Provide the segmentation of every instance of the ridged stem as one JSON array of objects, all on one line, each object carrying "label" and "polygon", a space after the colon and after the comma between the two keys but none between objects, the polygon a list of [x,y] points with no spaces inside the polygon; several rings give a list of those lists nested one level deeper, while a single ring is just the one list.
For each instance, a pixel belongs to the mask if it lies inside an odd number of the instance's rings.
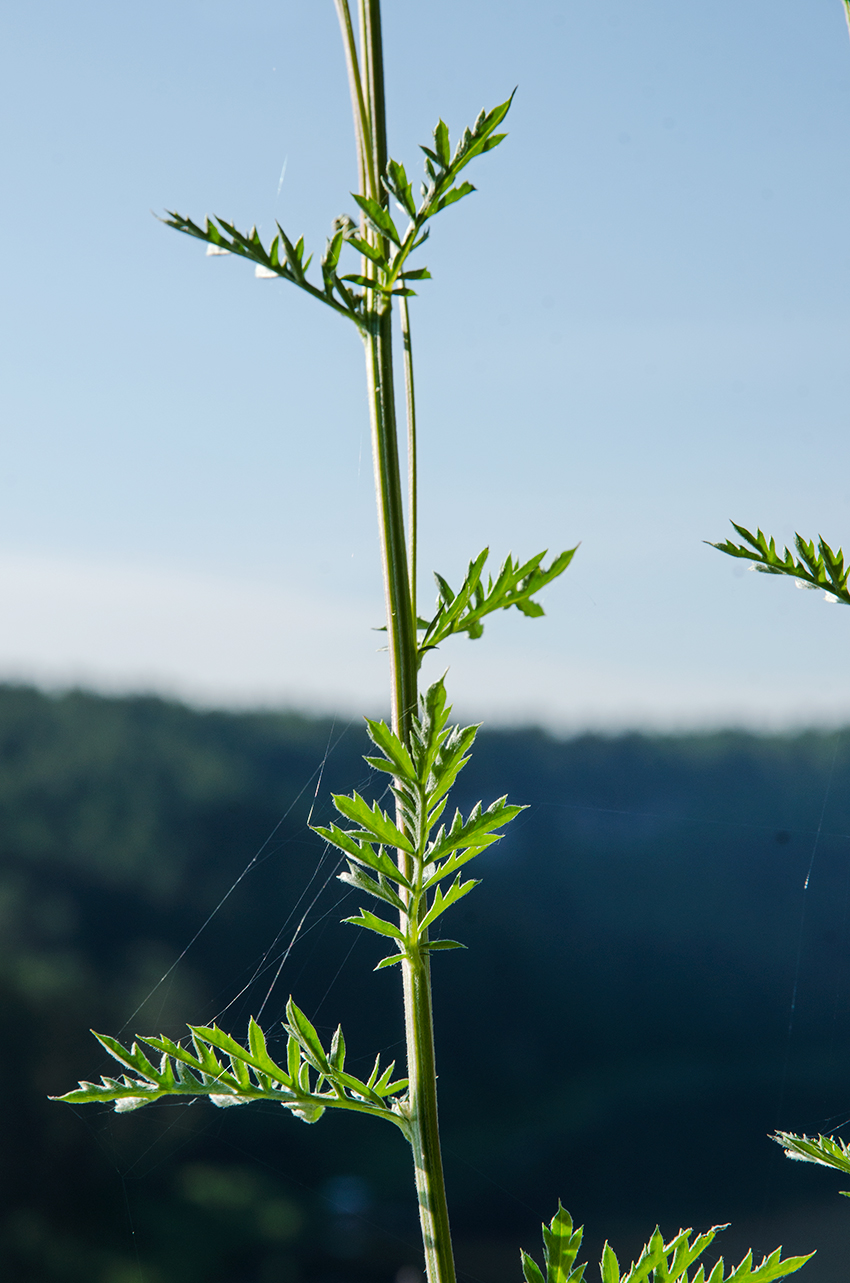
[{"label": "ridged stem", "polygon": [[[392,724],[397,735],[408,745],[418,698],[418,665],[415,609],[416,503],[415,423],[411,357],[406,309],[402,310],[408,414],[410,561],[406,544],[392,360],[391,299],[367,287],[363,328],[391,670]],[[456,1283],[439,1136],[429,955],[418,950],[402,963],[409,1088],[409,1125],[428,1283]],[[376,187],[387,166],[386,122],[380,0],[359,0],[360,59],[358,64],[347,0],[335,0],[342,28],[351,85],[360,172],[367,180],[365,193],[386,205],[386,193]],[[377,282],[378,268],[364,256],[363,275]],[[410,877],[412,858],[399,851],[400,867]],[[376,233],[363,227],[371,242],[387,250]]]}]

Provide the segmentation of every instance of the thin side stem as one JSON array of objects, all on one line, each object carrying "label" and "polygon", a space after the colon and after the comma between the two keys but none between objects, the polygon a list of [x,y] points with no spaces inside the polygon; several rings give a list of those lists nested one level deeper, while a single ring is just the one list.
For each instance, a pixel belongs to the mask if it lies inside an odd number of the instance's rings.
[{"label": "thin side stem", "polygon": [[372,151],[371,131],[368,112],[364,94],[356,43],[348,0],[335,0],[344,46],[352,104],[359,172],[360,190],[374,198],[378,180],[371,167]]},{"label": "thin side stem", "polygon": [[410,582],[411,610],[416,630],[417,612],[417,552],[418,518],[417,502],[418,488],[415,394],[411,332],[407,297],[401,296],[399,300],[400,319],[403,345],[403,362],[405,386],[407,437],[408,485],[408,555]]}]

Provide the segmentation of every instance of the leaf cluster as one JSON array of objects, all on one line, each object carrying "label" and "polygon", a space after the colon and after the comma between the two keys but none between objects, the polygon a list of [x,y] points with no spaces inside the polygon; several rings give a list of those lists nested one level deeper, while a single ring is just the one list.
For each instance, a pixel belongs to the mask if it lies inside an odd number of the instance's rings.
[{"label": "leaf cluster", "polygon": [[768,540],[759,528],[755,536],[745,528],[732,522],[735,529],[747,543],[738,546],[729,540],[709,545],[731,556],[746,559],[754,563],[754,569],[762,573],[794,577],[801,586],[824,590],[831,599],[850,604],[850,591],[847,584],[850,567],[845,568],[843,552],[840,548],[836,554],[820,536],[816,548],[813,541],[806,541],[799,534],[795,534],[795,545],[800,559],[795,558],[786,545],[783,554],[778,553],[773,537]]},{"label": "leaf cluster", "polygon": [[[797,1161],[811,1162],[830,1167],[845,1173],[850,1173],[850,1146],[838,1138],[820,1135],[816,1137],[800,1136],[795,1134],[779,1131],[772,1138],[784,1148],[786,1156]],[[850,1198],[850,1191],[840,1191],[844,1195]]]},{"label": "leaf cluster", "polygon": [[462,585],[456,594],[442,576],[434,573],[439,592],[435,614],[431,620],[417,619],[418,630],[424,633],[418,644],[420,663],[423,656],[453,634],[466,632],[471,639],[480,638],[483,633],[483,619],[492,612],[515,607],[531,619],[545,614],[543,607],[533,599],[534,595],[565,571],[577,550],[577,546],[554,558],[548,568],[542,565],[547,549],[522,564],[509,554],[495,578],[488,576],[485,588],[482,576],[490,551],[486,547],[469,565]]},{"label": "leaf cluster", "polygon": [[[725,1226],[717,1226],[696,1236],[691,1229],[683,1229],[667,1243],[657,1227],[635,1263],[623,1274],[616,1255],[608,1243],[604,1246],[600,1269],[602,1283],[743,1283],[771,1283],[798,1271],[813,1254],[782,1259],[780,1247],[754,1267],[752,1252],[748,1252],[739,1265],[727,1272],[722,1256],[706,1275],[703,1263],[691,1274],[691,1268]],[[571,1217],[559,1204],[559,1211],[548,1226],[543,1226],[545,1277],[536,1262],[525,1252],[520,1253],[526,1283],[581,1283],[586,1265],[573,1266],[582,1238],[582,1228],[574,1229]]]},{"label": "leaf cluster", "polygon": [[362,325],[364,295],[350,289],[337,270],[346,231],[355,224],[346,215],[336,220],[321,261],[323,289],[317,288],[306,276],[312,260],[312,254],[305,260],[303,235],[294,243],[289,239],[280,224],[276,223],[278,231],[267,251],[255,226],[247,233],[241,233],[234,225],[219,217],[205,219],[203,228],[175,211],[167,211],[166,225],[206,242],[221,251],[246,258],[257,264],[258,274],[276,276],[288,281],[341,314]]},{"label": "leaf cluster", "polygon": [[160,1054],[159,1065],[152,1062],[136,1041],[128,1049],[112,1037],[94,1033],[103,1048],[127,1071],[119,1078],[103,1076],[98,1084],[82,1081],[77,1089],[55,1099],[71,1104],[113,1103],[116,1112],[130,1112],[164,1097],[205,1097],[221,1108],[265,1100],[277,1101],[304,1122],[313,1123],[330,1107],[364,1112],[393,1121],[407,1135],[406,1106],[407,1079],[393,1080],[394,1062],[382,1070],[378,1056],[369,1079],[365,1082],[345,1071],[346,1045],[339,1027],[326,1051],[315,1028],[290,997],[287,1007],[287,1051],[285,1068],[270,1057],[264,1032],[251,1017],[246,1047],[216,1026],[190,1026],[191,1048],[162,1035],[140,1037],[139,1041]]},{"label": "leaf cluster", "polygon": [[[479,802],[465,820],[457,808],[450,825],[440,824],[453,783],[467,762],[478,727],[450,727],[444,680],[438,679],[420,700],[418,716],[413,718],[409,749],[384,721],[367,720],[368,733],[379,754],[364,759],[375,769],[389,774],[397,805],[396,822],[375,802],[371,806],[357,793],[332,797],[338,813],[357,827],[315,826],[315,831],[347,856],[348,870],[339,875],[342,881],[384,903],[399,914],[399,925],[366,909],[346,921],[394,940],[397,950],[379,963],[377,969],[409,959],[415,962],[430,951],[464,947],[451,940],[429,940],[428,931],[441,916],[479,883],[476,879],[463,880],[459,869],[503,837],[498,831],[525,809],[500,798],[484,810]],[[396,852],[395,860],[388,853],[388,847]]]},{"label": "leaf cluster", "polygon": [[[255,262],[259,274],[277,276],[292,283],[365,329],[367,322],[367,291],[374,293],[379,300],[415,294],[407,283],[431,278],[427,267],[409,269],[406,265],[409,257],[430,235],[426,224],[438,213],[476,190],[469,182],[458,182],[458,175],[472,159],[496,147],[507,135],[495,132],[509,109],[514,96],[489,112],[482,111],[471,128],[466,127],[452,153],[447,125],[440,119],[433,133],[433,147],[424,147],[426,180],[421,186],[421,200],[417,206],[404,166],[391,158],[381,181],[386,193],[393,196],[401,211],[409,217],[409,225],[401,233],[382,200],[352,193],[362,215],[359,228],[348,214],[336,218],[321,261],[322,288],[315,286],[306,276],[313,257],[304,258],[304,237],[292,243],[280,225],[268,249],[264,247],[255,226],[243,234],[233,224],[217,216],[199,225],[175,211],[166,211],[165,225],[204,241],[219,251],[235,254]],[[363,271],[341,275],[338,269],[342,250],[346,243],[360,253],[364,261]]]}]

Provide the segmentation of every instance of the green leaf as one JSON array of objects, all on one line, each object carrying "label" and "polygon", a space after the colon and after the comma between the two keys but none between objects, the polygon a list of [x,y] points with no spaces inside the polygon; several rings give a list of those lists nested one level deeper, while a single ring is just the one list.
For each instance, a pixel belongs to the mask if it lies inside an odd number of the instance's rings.
[{"label": "green leaf", "polygon": [[533,596],[560,575],[569,565],[575,553],[575,548],[560,553],[546,569],[541,564],[546,552],[540,553],[521,565],[509,555],[500,569],[495,581],[489,580],[485,591],[480,578],[488,555],[487,548],[471,563],[462,590],[456,596],[443,576],[436,575],[440,593],[435,616],[427,623],[419,648],[420,656],[454,633],[466,632],[472,640],[481,636],[483,629],[481,620],[494,611],[515,606],[528,616],[538,617],[544,613],[540,604],[532,600]]},{"label": "green leaf", "polygon": [[405,171],[404,166],[390,159],[387,166],[387,174],[384,184],[387,189],[396,199],[413,220],[416,216],[416,209],[412,194],[412,188]]},{"label": "green leaf", "polygon": [[477,190],[471,183],[463,182],[459,187],[450,189],[447,193],[438,200],[436,204],[436,212],[438,212],[462,199]]},{"label": "green leaf", "polygon": [[850,567],[845,568],[843,551],[834,552],[823,538],[819,537],[817,551],[812,541],[807,541],[798,533],[795,537],[795,544],[799,557],[797,561],[786,546],[781,556],[776,550],[775,539],[767,538],[759,528],[755,535],[744,527],[732,522],[733,527],[745,542],[737,546],[729,540],[722,543],[713,543],[709,545],[731,556],[748,560],[754,563],[754,568],[763,573],[789,576],[812,588],[820,588],[845,604],[850,604],[850,591],[847,586]]},{"label": "green leaf", "polygon": [[442,826],[426,852],[426,861],[430,863],[439,860],[453,851],[474,847],[485,848],[503,835],[493,835],[493,830],[508,824],[527,807],[507,803],[507,797],[503,796],[492,803],[483,813],[479,801],[465,822],[458,810],[447,834]]},{"label": "green leaf", "polygon": [[[216,218],[219,227],[208,217],[203,228],[174,211],[166,211],[167,217],[162,221],[168,226],[231,253],[248,259],[296,285],[337,312],[351,319],[362,329],[362,321],[357,312],[357,301],[340,285],[334,274],[339,254],[334,248],[336,235],[328,243],[322,265],[324,290],[320,290],[307,281],[306,274],[312,260],[309,256],[305,262],[303,236],[294,246],[278,223],[278,233],[267,252],[255,227],[243,234],[232,224],[221,218]],[[338,302],[333,296],[333,288],[338,288],[342,302]],[[279,253],[282,244],[286,262],[281,263]]]},{"label": "green leaf", "polygon": [[538,603],[526,599],[515,602],[518,609],[526,616],[532,618],[538,618],[544,616],[545,613],[543,607]]},{"label": "green leaf", "polygon": [[428,911],[419,923],[419,929],[420,935],[424,933],[432,923],[450,907],[466,895],[478,885],[481,880],[471,879],[464,884],[458,877],[445,894],[441,887],[437,886],[434,898]]},{"label": "green leaf", "polygon": [[763,1259],[758,1267],[753,1268],[751,1250],[738,1267],[727,1276],[727,1283],[738,1283],[743,1280],[750,1280],[754,1283],[770,1283],[774,1280],[782,1278],[800,1269],[815,1253],[781,1260],[781,1248],[777,1248],[773,1253]]},{"label": "green leaf", "polygon": [[410,882],[394,863],[381,846],[376,851],[369,842],[340,829],[333,823],[329,828],[321,826],[311,826],[313,831],[355,861],[368,867],[403,886],[407,889],[411,889]]},{"label": "green leaf", "polygon": [[451,162],[451,155],[448,128],[441,118],[433,133],[436,154],[440,164],[447,169]]},{"label": "green leaf", "polygon": [[[353,233],[346,236],[347,241],[350,245],[385,271],[389,271],[389,263],[386,256],[380,248],[371,244]],[[369,285],[373,288],[377,288],[380,283],[376,280],[369,280]],[[347,276],[342,279],[355,279]],[[361,278],[367,280],[369,278]]]},{"label": "green leaf", "polygon": [[387,880],[380,875],[377,881],[370,877],[354,864],[349,864],[348,871],[338,874],[338,880],[356,889],[368,893],[381,900],[400,912],[407,912],[407,907]]},{"label": "green leaf", "polygon": [[417,773],[408,750],[400,739],[387,725],[384,721],[376,721],[366,718],[368,735],[384,755],[386,763],[380,759],[366,758],[367,762],[415,784],[417,780]]},{"label": "green leaf", "polygon": [[543,1275],[539,1267],[533,1259],[528,1253],[521,1249],[521,1260],[524,1277],[527,1283],[544,1283]]},{"label": "green leaf", "polygon": [[405,938],[403,932],[395,925],[373,914],[369,911],[361,909],[357,917],[350,917],[342,920],[346,923],[359,926],[381,935],[388,936],[404,942]]},{"label": "green leaf", "polygon": [[362,826],[362,832],[349,832],[349,837],[362,840],[373,841],[400,849],[413,855],[413,847],[409,839],[400,831],[387,814],[374,803],[371,808],[359,794],[355,792],[351,796],[333,795],[333,801],[336,808],[344,817]]},{"label": "green leaf", "polygon": [[585,1267],[580,1267],[578,1271],[573,1271],[572,1266],[582,1241],[583,1231],[581,1227],[574,1230],[571,1217],[559,1202],[558,1211],[548,1227],[544,1224],[542,1228],[545,1261],[547,1273],[547,1283],[566,1283],[570,1280],[580,1280]]},{"label": "green leaf", "polygon": [[353,198],[366,216],[368,222],[377,233],[390,239],[397,247],[401,247],[401,238],[388,211],[377,202],[368,197],[353,193]]},{"label": "green leaf", "polygon": [[342,1028],[338,1025],[332,1039],[329,1058],[329,1063],[332,1070],[339,1072],[343,1072],[346,1052],[346,1046]]},{"label": "green leaf", "polygon": [[156,1082],[159,1076],[153,1066],[135,1042],[129,1051],[117,1040],[107,1035],[102,1035],[92,1031],[96,1039],[113,1058],[127,1068],[140,1073],[152,1082]]},{"label": "green leaf", "polygon": [[606,1240],[604,1245],[600,1268],[602,1283],[620,1283],[620,1268],[618,1258]]},{"label": "green leaf", "polygon": [[820,1135],[816,1137],[801,1136],[779,1131],[772,1138],[785,1149],[786,1156],[794,1160],[810,1162],[834,1168],[845,1173],[850,1172],[850,1146],[838,1138]]},{"label": "green leaf", "polygon": [[429,941],[426,947],[429,952],[459,949],[467,949],[466,945],[453,940],[441,939],[442,940]]},{"label": "green leaf", "polygon": [[387,967],[395,965],[404,961],[406,956],[403,952],[384,957],[372,970],[377,971]]},{"label": "green leaf", "polygon": [[290,997],[286,1009],[287,1020],[286,1029],[296,1040],[300,1046],[305,1057],[319,1073],[329,1073],[330,1067],[326,1054],[316,1031],[307,1018]]},{"label": "green leaf", "polygon": [[428,804],[432,808],[451,789],[459,773],[469,761],[469,754],[477,735],[478,726],[471,726],[464,728],[457,727],[443,739],[435,754],[432,769],[433,785],[429,781]]},{"label": "green leaf", "polygon": [[216,1027],[198,1027],[190,1026],[193,1035],[224,1052],[233,1059],[246,1063],[263,1073],[270,1079],[286,1086],[290,1085],[289,1075],[268,1056],[264,1034],[252,1017],[249,1023],[249,1049],[245,1048],[236,1040]]}]

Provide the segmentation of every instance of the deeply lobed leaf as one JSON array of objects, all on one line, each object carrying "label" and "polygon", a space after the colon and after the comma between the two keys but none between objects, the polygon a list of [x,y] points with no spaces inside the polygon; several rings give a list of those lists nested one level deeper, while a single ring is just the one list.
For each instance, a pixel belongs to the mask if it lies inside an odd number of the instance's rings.
[{"label": "deeply lobed leaf", "polygon": [[745,542],[738,545],[729,540],[708,544],[731,556],[751,561],[755,569],[763,573],[792,577],[802,586],[823,589],[829,599],[850,604],[850,591],[847,586],[850,567],[845,567],[843,551],[839,548],[837,553],[819,536],[817,549],[812,541],[807,541],[798,534],[794,537],[798,560],[786,546],[782,554],[777,551],[774,537],[768,539],[759,528],[755,535],[744,527],[732,522],[734,528]]},{"label": "deeply lobed leaf", "polygon": [[544,614],[543,607],[533,600],[533,596],[567,569],[578,547],[561,552],[546,569],[542,566],[545,550],[521,565],[509,554],[494,580],[489,579],[485,590],[481,576],[490,551],[486,548],[470,563],[461,589],[455,594],[446,580],[435,573],[439,591],[436,614],[424,624],[424,635],[419,643],[419,658],[455,633],[466,632],[472,640],[483,634],[482,619],[495,611],[515,607],[529,617],[539,617]]},{"label": "deeply lobed leaf", "polygon": [[[403,1096],[407,1080],[391,1081],[393,1066],[379,1074],[377,1061],[373,1081],[367,1084],[344,1071],[345,1040],[338,1028],[327,1053],[315,1028],[290,997],[287,1007],[287,1066],[284,1070],[269,1054],[264,1033],[253,1017],[249,1023],[247,1047],[216,1026],[190,1026],[193,1053],[164,1036],[142,1038],[143,1042],[164,1052],[158,1069],[134,1042],[129,1050],[107,1035],[95,1035],[106,1051],[121,1064],[135,1071],[119,1079],[103,1077],[98,1085],[83,1080],[75,1090],[55,1099],[72,1104],[111,1103],[118,1112],[128,1112],[165,1097],[205,1097],[220,1108],[274,1099],[304,1121],[315,1122],[328,1106],[361,1110],[392,1120],[407,1135]],[[215,1052],[224,1052],[229,1063],[227,1068]]]}]

